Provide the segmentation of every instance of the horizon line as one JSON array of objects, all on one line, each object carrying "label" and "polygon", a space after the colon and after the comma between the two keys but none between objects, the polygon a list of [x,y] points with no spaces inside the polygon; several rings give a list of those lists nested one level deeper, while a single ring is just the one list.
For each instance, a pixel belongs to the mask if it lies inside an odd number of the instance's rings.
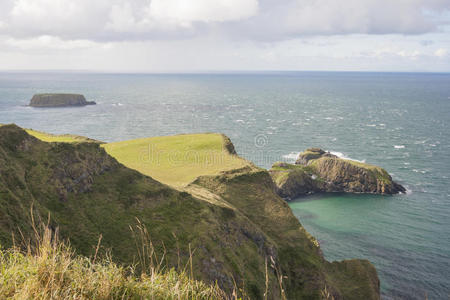
[{"label": "horizon line", "polygon": [[8,70],[0,70],[0,73],[68,73],[101,74],[128,74],[151,75],[173,75],[206,74],[244,74],[267,73],[388,73],[411,74],[450,74],[450,71],[429,71],[425,70],[419,71],[420,70],[412,71],[390,70],[314,70],[182,70],[164,71],[160,70],[150,71],[124,70],[125,71],[117,70],[91,70],[57,69],[31,69],[27,70],[17,69],[12,69]]}]

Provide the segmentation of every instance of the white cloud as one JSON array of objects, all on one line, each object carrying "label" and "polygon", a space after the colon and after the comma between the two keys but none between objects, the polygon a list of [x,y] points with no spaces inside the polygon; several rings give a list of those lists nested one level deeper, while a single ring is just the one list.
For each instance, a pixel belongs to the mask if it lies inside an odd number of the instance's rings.
[{"label": "white cloud", "polygon": [[436,50],[434,54],[437,57],[441,58],[446,57],[449,53],[448,49],[440,48]]},{"label": "white cloud", "polygon": [[258,0],[94,0],[13,0],[1,0],[11,2],[7,5],[0,3],[0,20],[10,25],[9,34],[19,36],[57,35],[64,38],[111,39],[124,39],[128,38],[120,33],[131,33],[132,40],[137,35],[144,39],[155,38],[150,34],[155,30],[161,37],[164,30],[171,31],[178,29],[182,31],[186,28],[192,28],[193,24],[236,21],[251,17],[258,12]]},{"label": "white cloud", "polygon": [[21,50],[63,50],[86,49],[96,47],[109,47],[109,44],[100,44],[92,41],[86,40],[62,40],[61,38],[52,36],[45,35],[37,37],[28,39],[21,39],[9,38],[5,39],[4,44],[9,47]]},{"label": "white cloud", "polygon": [[110,11],[108,23],[106,24],[106,28],[118,32],[126,32],[140,29],[139,28],[139,25],[136,19],[134,11],[132,7],[129,2],[121,2],[123,3],[113,4]]},{"label": "white cloud", "polygon": [[368,53],[368,55],[374,57],[378,58],[393,57],[398,57],[405,58],[413,60],[415,60],[422,54],[420,51],[416,50],[402,49],[398,49],[398,47],[386,47],[384,48],[376,49]]},{"label": "white cloud", "polygon": [[450,0],[75,0],[0,0],[0,68],[77,68],[103,70],[209,70],[276,69],[391,70],[450,70]]},{"label": "white cloud", "polygon": [[0,26],[0,33],[5,33],[17,37],[28,37],[46,35],[53,35],[68,39],[117,40],[138,39],[147,40],[161,38],[176,39],[213,32],[217,34],[226,34],[234,38],[265,40],[280,40],[309,35],[352,34],[356,33],[375,34],[399,33],[404,34],[419,34],[438,30],[444,25],[449,23],[450,1],[446,0],[304,0],[94,0],[0,0],[0,22],[7,26]]},{"label": "white cloud", "polygon": [[215,22],[234,21],[248,18],[256,14],[258,10],[258,0],[192,0],[188,1],[184,0],[152,0],[149,9],[149,14],[157,20],[164,22],[168,21],[183,24],[188,24],[192,22]]},{"label": "white cloud", "polygon": [[258,9],[258,4],[257,0],[153,0],[142,6],[132,6],[128,1],[122,1],[112,5],[109,15],[109,20],[105,28],[117,32],[128,32],[147,33],[153,31],[159,32],[164,31],[172,32],[177,30],[191,32],[195,24],[204,23],[225,22],[236,21],[250,17],[256,14]]},{"label": "white cloud", "polygon": [[46,35],[56,35],[65,38],[90,38],[95,37],[96,33],[104,26],[106,19],[104,12],[108,10],[110,6],[107,0],[94,0],[96,1],[80,0],[75,1],[67,0],[15,0],[5,21],[9,25],[8,34],[13,36],[26,37]]},{"label": "white cloud", "polygon": [[450,10],[450,1],[440,0],[349,0],[342,1],[318,0],[286,0],[282,1],[270,0],[262,0],[260,14],[245,24],[247,33],[259,39],[282,39],[308,35],[326,35],[362,33],[367,34],[389,34],[393,33],[410,34],[420,34],[438,30],[440,25],[446,22],[437,16]]},{"label": "white cloud", "polygon": [[[175,40],[132,41],[114,42],[109,43],[74,41],[64,45],[65,41],[60,41],[54,38],[43,38],[25,42],[17,40],[8,41],[8,47],[0,35],[0,69],[61,69],[136,72],[167,72],[217,70],[310,70],[395,71],[450,71],[450,60],[434,56],[437,48],[450,49],[450,41],[446,34],[420,36],[409,36],[403,37],[396,35],[385,36],[353,35],[313,37],[266,43],[226,39],[214,36]],[[435,47],[423,46],[419,43],[424,38],[433,40]],[[57,44],[57,49],[51,46]]]}]

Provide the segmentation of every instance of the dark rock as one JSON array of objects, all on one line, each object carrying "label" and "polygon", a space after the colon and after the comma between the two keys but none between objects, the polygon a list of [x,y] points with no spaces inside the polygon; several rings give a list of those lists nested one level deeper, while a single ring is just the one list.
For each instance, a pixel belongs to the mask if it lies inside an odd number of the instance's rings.
[{"label": "dark rock", "polygon": [[93,101],[87,101],[83,95],[77,94],[35,94],[31,100],[29,106],[36,107],[54,107],[77,106],[94,105],[97,104]]},{"label": "dark rock", "polygon": [[237,155],[235,148],[233,144],[230,139],[226,135],[222,135],[222,136],[224,140],[224,148],[228,153],[233,155]]},{"label": "dark rock", "polygon": [[313,160],[319,158],[323,156],[332,157],[337,157],[319,148],[308,148],[306,151],[301,153],[298,158],[296,162],[296,164],[303,165],[307,165],[310,160]]}]

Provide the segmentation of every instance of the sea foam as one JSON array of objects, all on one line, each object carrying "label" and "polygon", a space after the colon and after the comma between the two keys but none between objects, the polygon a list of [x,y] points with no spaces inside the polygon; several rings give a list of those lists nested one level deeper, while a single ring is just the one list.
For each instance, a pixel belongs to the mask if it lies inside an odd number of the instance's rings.
[{"label": "sea foam", "polygon": [[[363,163],[367,162],[365,161],[367,160],[359,160],[351,158],[347,156],[341,152],[333,151],[326,151],[342,159],[355,161]],[[291,153],[284,155],[282,155],[282,158],[287,162],[295,162],[301,152],[291,152]]]},{"label": "sea foam", "polygon": [[343,159],[355,161],[359,162],[364,163],[367,161],[365,160],[359,160],[348,157],[344,154],[342,152],[330,151],[326,151],[329,152],[334,155],[335,155],[340,158]]},{"label": "sea foam", "polygon": [[284,155],[282,155],[282,158],[287,162],[295,162],[297,159],[300,153],[301,152],[291,152],[291,153]]}]

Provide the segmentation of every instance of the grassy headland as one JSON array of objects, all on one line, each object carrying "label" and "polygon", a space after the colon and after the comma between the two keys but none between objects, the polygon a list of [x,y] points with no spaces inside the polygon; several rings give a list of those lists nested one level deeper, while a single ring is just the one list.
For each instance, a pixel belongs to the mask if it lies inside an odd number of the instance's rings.
[{"label": "grassy headland", "polygon": [[223,171],[241,168],[251,164],[238,156],[233,154],[227,147],[230,142],[226,137],[220,134],[208,133],[204,134],[187,134],[171,136],[145,138],[105,144],[102,146],[110,155],[129,168],[134,169],[159,181],[175,187],[183,187],[187,185],[198,177],[204,175],[216,175]]},{"label": "grassy headland", "polygon": [[[52,219],[50,228],[59,228],[62,238],[69,239],[75,253],[89,257],[95,255],[99,234],[103,237],[100,252],[110,251],[117,266],[133,266],[145,270],[129,226],[136,223],[136,217],[148,228],[148,235],[158,257],[163,257],[168,270],[175,268],[180,275],[186,262],[190,260],[192,277],[208,284],[217,284],[229,294],[235,289],[238,295],[255,299],[332,299],[379,299],[379,283],[375,268],[367,261],[351,260],[335,263],[328,262],[323,258],[317,241],[308,234],[293,214],[286,202],[275,193],[276,187],[267,171],[256,167],[235,155],[232,145],[227,138],[219,134],[185,135],[137,140],[101,146],[96,143],[73,143],[43,142],[15,125],[0,126],[0,242],[5,248],[14,244],[11,234],[29,236],[34,232],[28,216],[32,206],[36,215],[47,216],[50,212]],[[139,164],[153,144],[159,152],[159,163]],[[211,151],[228,159],[215,164],[211,163]],[[182,192],[151,178],[157,176],[156,168],[162,181],[173,186],[185,186]],[[104,150],[111,152],[123,165]]]}]

